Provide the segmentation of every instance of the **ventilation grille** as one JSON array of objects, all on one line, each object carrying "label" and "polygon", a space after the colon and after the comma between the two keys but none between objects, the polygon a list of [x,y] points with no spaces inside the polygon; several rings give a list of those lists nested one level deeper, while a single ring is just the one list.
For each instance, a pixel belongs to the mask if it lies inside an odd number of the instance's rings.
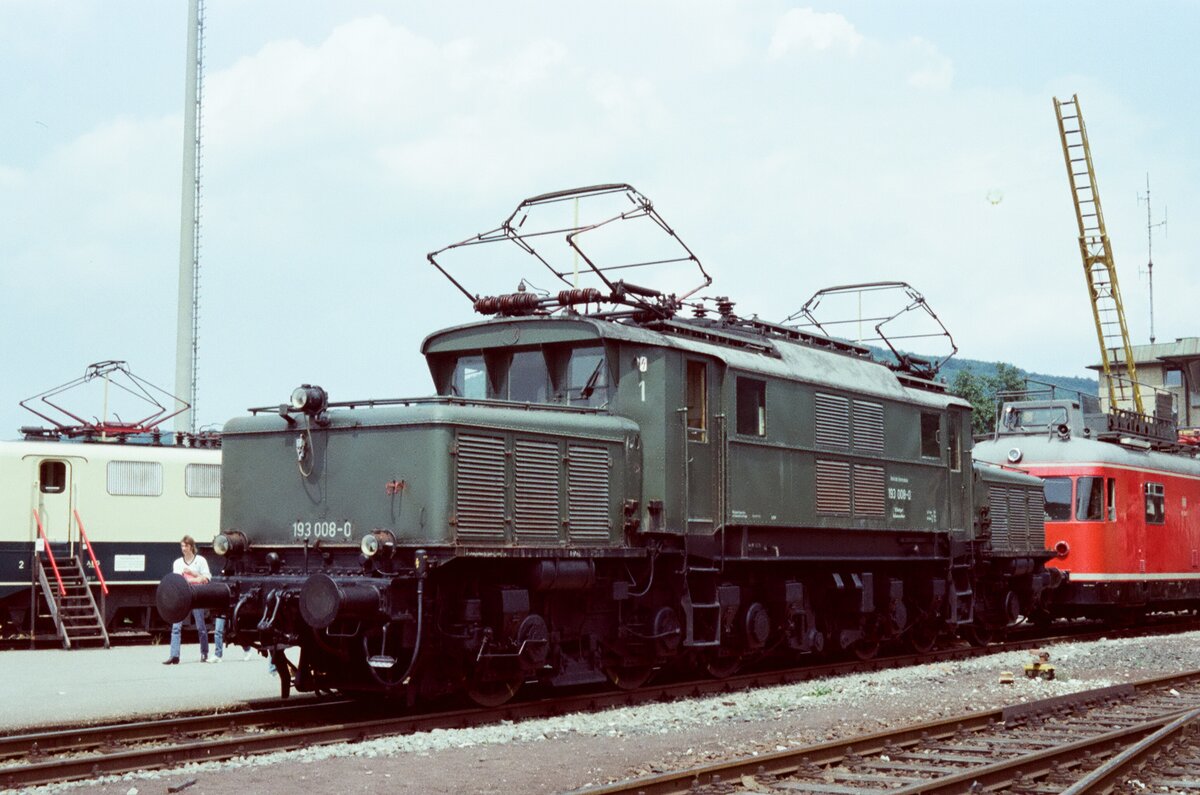
[{"label": "ventilation grille", "polygon": [[989,490],[989,516],[991,521],[990,529],[993,548],[999,550],[1009,550],[1011,546],[1007,489],[992,486]]},{"label": "ventilation grille", "polygon": [[1028,493],[1028,515],[1029,519],[1028,528],[1029,549],[1041,549],[1045,547],[1045,536],[1044,521],[1045,517],[1044,506],[1044,492],[1037,490]]},{"label": "ventilation grille", "polygon": [[608,542],[611,533],[609,512],[610,462],[608,453],[604,448],[572,445],[569,449],[567,472],[568,480],[568,521],[569,537],[572,542]]},{"label": "ventilation grille", "polygon": [[107,490],[110,495],[119,496],[161,496],[163,488],[162,466],[159,462],[111,461],[107,464]]},{"label": "ventilation grille", "polygon": [[1008,500],[1009,510],[1008,515],[1010,532],[1009,545],[1012,550],[1023,550],[1029,547],[1029,511],[1027,502],[1025,498],[1026,492],[1021,489],[1013,488],[1008,490]]},{"label": "ventilation grille", "polygon": [[853,506],[855,516],[864,517],[884,517],[886,512],[884,468],[875,466],[855,465],[854,470],[853,493]]},{"label": "ventilation grille", "polygon": [[855,448],[867,452],[882,454],[884,450],[883,409],[881,404],[863,401],[855,400],[854,404],[853,443]]},{"label": "ventilation grille", "polygon": [[478,540],[503,541],[505,536],[505,444],[503,438],[486,436],[460,435],[457,441],[455,484],[456,493],[455,516],[458,538],[462,540]]},{"label": "ventilation grille", "polygon": [[517,439],[514,448],[514,531],[518,541],[557,542],[559,538],[559,475],[560,457],[558,443]]},{"label": "ventilation grille", "polygon": [[818,514],[846,516],[850,514],[851,503],[850,494],[850,463],[818,460],[816,464],[816,508]]},{"label": "ventilation grille", "polygon": [[847,449],[849,445],[849,402],[847,398],[819,393],[815,393],[815,401],[816,443],[821,446],[842,449]]},{"label": "ventilation grille", "polygon": [[220,487],[220,480],[221,466],[217,464],[188,464],[185,468],[185,493],[190,497],[206,497],[219,498],[221,494]]}]

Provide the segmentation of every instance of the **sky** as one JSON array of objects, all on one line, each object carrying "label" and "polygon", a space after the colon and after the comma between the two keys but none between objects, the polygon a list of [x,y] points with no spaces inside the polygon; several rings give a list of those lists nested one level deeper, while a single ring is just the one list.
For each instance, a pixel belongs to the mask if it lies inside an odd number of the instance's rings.
[{"label": "sky", "polygon": [[[781,321],[826,285],[904,280],[924,294],[965,356],[1053,374],[1080,375],[1099,358],[1052,99],[1079,94],[1133,342],[1149,342],[1146,191],[1150,179],[1154,230],[1154,327],[1159,342],[1197,334],[1194,253],[1183,243],[1200,207],[1200,104],[1194,100],[1200,4],[1192,2],[711,2],[337,2],[208,0],[205,21],[198,425],[217,426],[251,406],[279,404],[301,383],[322,384],[334,400],[427,395],[432,389],[418,346],[431,331],[478,319],[466,298],[428,264],[425,254],[498,225],[527,196],[584,185],[625,181],[646,195],[715,279],[706,295],[729,295],[740,313]],[[0,0],[0,335],[6,367],[0,382],[0,439],[37,420],[18,401],[80,376],[91,362],[123,359],[138,376],[171,391],[174,386],[187,21],[187,2]]]}]

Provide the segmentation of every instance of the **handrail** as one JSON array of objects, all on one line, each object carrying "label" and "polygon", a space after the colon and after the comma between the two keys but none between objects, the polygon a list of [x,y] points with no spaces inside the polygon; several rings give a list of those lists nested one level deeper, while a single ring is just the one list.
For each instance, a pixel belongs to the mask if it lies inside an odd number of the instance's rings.
[{"label": "handrail", "polygon": [[49,540],[45,533],[39,512],[35,509],[32,510],[38,529],[39,534],[43,541],[45,551],[49,559],[50,564],[62,596],[66,597],[66,590],[51,549]]},{"label": "handrail", "polygon": [[104,595],[108,595],[108,589],[99,562],[94,554],[90,540],[87,536],[85,529],[77,509],[72,510],[80,533],[80,536],[83,541],[89,557],[92,563]]}]

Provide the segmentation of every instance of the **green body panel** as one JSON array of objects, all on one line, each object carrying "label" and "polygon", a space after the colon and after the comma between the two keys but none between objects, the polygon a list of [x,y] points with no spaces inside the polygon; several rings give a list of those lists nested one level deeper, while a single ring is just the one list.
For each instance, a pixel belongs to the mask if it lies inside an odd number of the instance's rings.
[{"label": "green body panel", "polygon": [[[784,339],[759,337],[744,348],[715,335],[678,333],[679,326],[664,330],[575,316],[528,319],[501,319],[444,331],[427,338],[425,346],[439,391],[446,392],[435,361],[484,352],[492,346],[540,350],[548,356],[571,346],[604,344],[609,356],[609,413],[630,418],[641,430],[643,469],[640,530],[705,535],[729,526],[952,532],[961,538],[972,534],[969,405],[932,384],[905,382],[899,375],[859,354]],[[831,447],[817,440],[817,394],[855,406],[868,403],[881,417],[881,447],[861,450],[856,443]],[[736,431],[737,377],[758,379],[765,383],[765,435],[742,435]],[[687,361],[705,363],[707,374],[707,431],[704,442],[689,441],[686,425]],[[817,466],[848,472],[850,511],[818,510]],[[931,415],[936,425],[938,456],[922,449],[922,414]],[[950,452],[951,424],[957,426],[958,454]],[[857,432],[857,418],[846,432]]]},{"label": "green body panel", "polygon": [[[502,515],[495,530],[473,536],[472,544],[505,545],[519,542],[513,528],[515,490],[514,451],[519,441],[556,451],[548,460],[553,472],[547,482],[561,493],[558,538],[540,534],[537,543],[552,546],[570,542],[566,493],[568,444],[604,452],[611,467],[605,510],[610,531],[604,539],[589,537],[591,543],[622,544],[624,499],[637,498],[640,467],[637,427],[627,420],[590,411],[517,408],[437,399],[398,405],[330,409],[327,427],[299,415],[291,425],[279,415],[267,414],[230,420],[224,434],[227,467],[223,472],[222,529],[246,532],[259,545],[321,542],[322,546],[358,545],[362,537],[373,530],[390,530],[401,544],[455,545],[460,502],[458,473],[456,459],[466,439],[499,440],[489,464],[499,474],[491,485],[502,492]],[[298,461],[297,443],[310,445],[303,462]]]}]

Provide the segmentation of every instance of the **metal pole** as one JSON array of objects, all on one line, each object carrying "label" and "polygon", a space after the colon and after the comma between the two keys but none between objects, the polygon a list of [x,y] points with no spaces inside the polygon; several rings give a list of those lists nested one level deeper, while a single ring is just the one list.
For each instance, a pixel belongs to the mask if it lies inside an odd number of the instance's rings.
[{"label": "metal pole", "polygon": [[194,431],[194,383],[195,365],[196,275],[197,253],[196,249],[198,174],[198,127],[197,123],[198,105],[200,0],[189,0],[188,33],[184,118],[184,135],[177,321],[177,341],[175,395],[193,405],[175,417],[175,429],[177,433]]}]

